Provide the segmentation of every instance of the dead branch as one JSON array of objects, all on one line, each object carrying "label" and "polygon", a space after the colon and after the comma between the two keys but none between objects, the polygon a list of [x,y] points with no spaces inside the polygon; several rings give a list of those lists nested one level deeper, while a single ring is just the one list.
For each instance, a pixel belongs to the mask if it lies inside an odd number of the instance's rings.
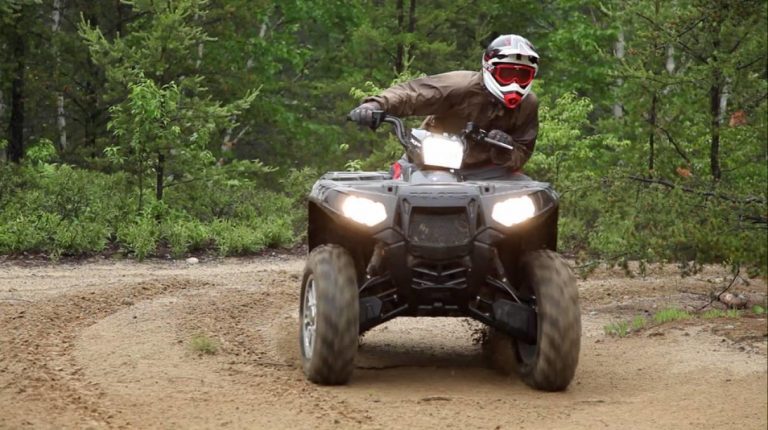
[{"label": "dead branch", "polygon": [[698,309],[697,312],[699,312],[708,307],[717,300],[719,300],[721,296],[733,286],[737,278],[740,278],[740,272],[741,268],[739,266],[736,273],[731,281],[725,289],[724,289],[718,294],[711,298],[711,300],[706,304]]},{"label": "dead branch", "polygon": [[701,191],[686,187],[677,185],[669,181],[661,179],[656,179],[633,176],[628,176],[629,179],[644,183],[651,184],[661,185],[671,189],[680,189],[684,192],[708,197],[713,197],[728,201],[735,203],[746,204],[758,203],[759,204],[766,204],[766,200],[758,197],[739,198],[709,191]]}]

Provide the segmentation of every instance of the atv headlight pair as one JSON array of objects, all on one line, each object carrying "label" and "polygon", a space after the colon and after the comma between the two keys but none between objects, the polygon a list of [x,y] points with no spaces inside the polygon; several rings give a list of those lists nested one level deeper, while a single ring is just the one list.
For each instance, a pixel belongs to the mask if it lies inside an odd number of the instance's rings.
[{"label": "atv headlight pair", "polygon": [[341,209],[344,216],[356,222],[372,227],[384,221],[387,217],[385,206],[381,203],[365,198],[353,196],[347,196],[343,201]]},{"label": "atv headlight pair", "polygon": [[520,223],[533,217],[536,211],[535,204],[529,196],[523,196],[519,197],[515,197],[496,203],[493,207],[491,216],[494,220],[507,227]]}]

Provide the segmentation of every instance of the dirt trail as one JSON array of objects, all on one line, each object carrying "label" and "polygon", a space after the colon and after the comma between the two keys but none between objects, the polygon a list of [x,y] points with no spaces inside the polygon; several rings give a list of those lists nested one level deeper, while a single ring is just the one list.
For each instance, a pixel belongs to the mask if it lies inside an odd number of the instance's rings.
[{"label": "dirt trail", "polygon": [[[303,259],[276,256],[267,258],[206,261],[193,267],[181,262],[90,262],[75,264],[21,266],[0,262],[0,428],[457,428],[765,428],[768,421],[766,318],[751,317],[680,322],[645,329],[622,339],[603,334],[605,323],[673,306],[704,304],[708,291],[729,283],[728,274],[712,269],[685,280],[669,269],[659,269],[647,278],[631,278],[606,270],[580,283],[584,329],[580,362],[573,385],[565,393],[544,393],[531,390],[516,378],[501,376],[487,366],[480,347],[471,341],[477,325],[460,319],[397,319],[372,331],[363,338],[352,383],[343,387],[319,387],[305,381],[297,364],[298,292]],[[190,340],[200,335],[214,340],[218,353],[207,355],[193,351]],[[737,281],[736,290],[766,294],[764,281]]]}]

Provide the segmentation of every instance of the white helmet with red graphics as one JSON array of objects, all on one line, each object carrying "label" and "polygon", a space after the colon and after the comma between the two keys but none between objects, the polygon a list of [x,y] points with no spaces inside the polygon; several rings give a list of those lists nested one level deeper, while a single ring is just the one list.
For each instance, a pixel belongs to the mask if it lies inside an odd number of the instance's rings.
[{"label": "white helmet with red graphics", "polygon": [[531,43],[522,36],[510,34],[497,37],[488,46],[483,56],[482,69],[485,87],[506,106],[511,109],[516,108],[531,90],[533,80],[537,73],[539,57]]}]

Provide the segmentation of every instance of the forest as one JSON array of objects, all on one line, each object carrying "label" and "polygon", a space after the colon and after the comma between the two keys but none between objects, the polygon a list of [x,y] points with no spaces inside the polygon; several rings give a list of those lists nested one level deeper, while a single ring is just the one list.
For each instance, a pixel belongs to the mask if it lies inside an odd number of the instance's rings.
[{"label": "forest", "polygon": [[200,253],[225,256],[256,253],[268,247],[298,247],[305,237],[305,198],[314,180],[329,170],[385,170],[402,152],[385,128],[374,133],[346,121],[346,115],[364,96],[412,78],[454,70],[480,70],[482,50],[496,35],[514,33],[528,37],[542,58],[533,89],[540,100],[540,130],[535,152],[525,169],[529,176],[552,183],[561,195],[559,248],[582,265],[675,262],[688,274],[711,262],[764,275],[768,270],[768,5],[765,0],[518,0],[130,0],[0,0],[0,255],[98,256],[179,258]]}]

